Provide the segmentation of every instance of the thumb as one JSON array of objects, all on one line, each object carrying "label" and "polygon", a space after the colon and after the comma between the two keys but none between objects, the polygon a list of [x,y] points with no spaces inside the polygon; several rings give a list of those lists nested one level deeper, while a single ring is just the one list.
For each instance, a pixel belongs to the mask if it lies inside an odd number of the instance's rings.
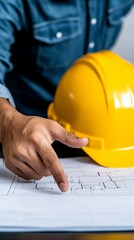
[{"label": "thumb", "polygon": [[71,147],[78,148],[80,148],[87,145],[89,141],[89,139],[87,138],[80,138],[74,134],[66,131],[63,139],[60,140],[61,142]]},{"label": "thumb", "polygon": [[52,142],[56,140],[61,142],[66,145],[70,147],[79,148],[80,148],[87,145],[89,141],[89,139],[87,138],[80,138],[73,134],[74,133],[69,132],[64,128],[61,125],[57,124],[55,128],[55,131],[51,131]]}]

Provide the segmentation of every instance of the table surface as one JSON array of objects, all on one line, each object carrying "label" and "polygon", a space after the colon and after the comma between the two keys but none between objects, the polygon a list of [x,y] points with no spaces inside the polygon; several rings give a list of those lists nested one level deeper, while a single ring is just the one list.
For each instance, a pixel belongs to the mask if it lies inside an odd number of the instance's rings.
[{"label": "table surface", "polygon": [[45,240],[60,240],[64,239],[65,240],[118,240],[133,240],[134,238],[134,233],[132,232],[119,232],[117,233],[1,233],[0,236],[0,240]]}]

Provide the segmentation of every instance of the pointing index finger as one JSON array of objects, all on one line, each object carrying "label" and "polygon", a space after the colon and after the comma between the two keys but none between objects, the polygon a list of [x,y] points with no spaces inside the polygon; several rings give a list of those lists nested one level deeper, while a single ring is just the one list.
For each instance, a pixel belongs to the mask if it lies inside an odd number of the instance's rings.
[{"label": "pointing index finger", "polygon": [[41,148],[39,151],[40,156],[42,159],[42,160],[49,171],[50,171],[59,187],[62,192],[66,192],[68,189],[68,182],[63,169],[59,160],[56,154],[51,145],[47,146],[45,145],[44,149],[46,150],[42,152]]}]

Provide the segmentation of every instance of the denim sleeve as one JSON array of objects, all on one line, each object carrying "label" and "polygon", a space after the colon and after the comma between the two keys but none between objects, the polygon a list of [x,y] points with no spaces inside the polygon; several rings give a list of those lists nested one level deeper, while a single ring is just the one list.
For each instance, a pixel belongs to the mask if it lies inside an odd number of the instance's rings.
[{"label": "denim sleeve", "polygon": [[23,22],[23,15],[24,17],[23,10],[22,1],[20,0],[0,0],[0,97],[7,98],[12,105],[13,106],[15,106],[14,101],[11,94],[8,89],[5,85],[4,80],[6,72],[12,70],[13,66],[11,62],[11,48],[15,41],[15,32],[21,30]]}]

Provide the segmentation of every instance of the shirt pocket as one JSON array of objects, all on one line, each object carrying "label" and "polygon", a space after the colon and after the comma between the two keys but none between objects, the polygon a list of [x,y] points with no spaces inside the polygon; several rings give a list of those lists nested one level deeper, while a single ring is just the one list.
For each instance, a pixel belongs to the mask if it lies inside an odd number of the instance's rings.
[{"label": "shirt pocket", "polygon": [[108,24],[115,27],[116,26],[121,25],[122,23],[123,18],[129,11],[134,3],[134,1],[132,0],[109,0],[108,5],[107,15],[108,17]]},{"label": "shirt pocket", "polygon": [[79,17],[70,17],[72,18],[60,19],[47,22],[43,22],[35,25],[33,28],[34,41],[36,42],[37,51],[37,55],[36,62],[39,68],[44,68],[42,69],[51,68],[58,68],[66,66],[70,63],[69,62],[71,54],[70,54],[77,41],[77,37],[79,36],[81,32],[81,28],[80,19]]}]

